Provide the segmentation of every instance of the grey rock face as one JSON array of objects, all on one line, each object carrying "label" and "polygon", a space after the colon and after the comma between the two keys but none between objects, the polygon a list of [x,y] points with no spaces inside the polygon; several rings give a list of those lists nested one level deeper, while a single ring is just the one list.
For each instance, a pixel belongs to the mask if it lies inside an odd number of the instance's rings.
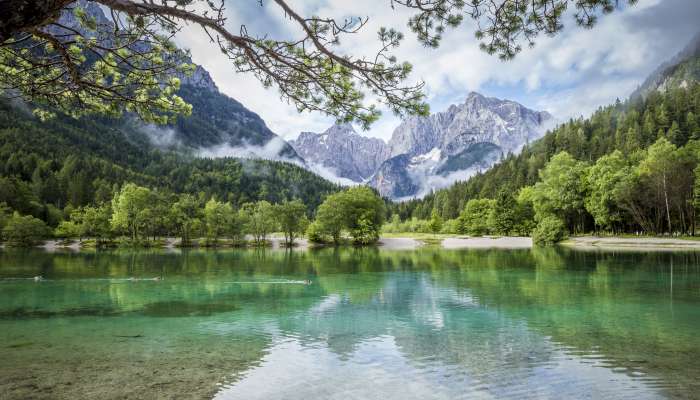
[{"label": "grey rock face", "polygon": [[382,162],[388,158],[389,149],[386,143],[380,139],[367,137],[359,135],[350,124],[333,125],[323,133],[302,132],[296,140],[290,141],[291,146],[295,149],[297,153],[309,163],[316,164],[332,170],[339,177],[346,178],[356,182],[362,182],[370,178]]},{"label": "grey rock face", "polygon": [[472,91],[463,104],[450,106],[446,111],[434,114],[428,117],[413,117],[406,120],[396,128],[389,143],[391,155],[408,154],[414,156],[427,153],[435,148],[439,149],[444,157],[461,153],[468,147],[476,143],[491,143],[500,147],[505,154],[519,150],[525,144],[540,137],[542,124],[552,118],[548,113],[532,111],[516,102],[487,97]]},{"label": "grey rock face", "polygon": [[411,157],[407,154],[402,154],[390,158],[382,163],[370,180],[369,184],[376,189],[383,196],[389,197],[393,199],[398,199],[415,195],[421,188],[414,180],[409,172],[411,164]]},{"label": "grey rock face", "polygon": [[[486,97],[472,91],[463,104],[453,105],[446,110],[427,117],[412,117],[405,120],[395,129],[388,144],[391,157],[380,166],[370,182],[381,194],[395,199],[399,198],[424,195],[431,190],[446,186],[457,180],[465,179],[477,172],[490,168],[504,155],[517,152],[525,145],[544,134],[544,124],[552,119],[548,113],[534,111],[512,101]],[[405,168],[405,173],[399,170]]]}]

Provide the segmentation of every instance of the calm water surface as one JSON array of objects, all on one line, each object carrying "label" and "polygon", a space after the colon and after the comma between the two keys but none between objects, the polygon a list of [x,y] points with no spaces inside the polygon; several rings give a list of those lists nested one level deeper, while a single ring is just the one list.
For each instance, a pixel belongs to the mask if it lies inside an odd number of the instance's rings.
[{"label": "calm water surface", "polygon": [[[0,399],[148,398],[281,399],[627,399],[700,398],[700,253],[610,253],[555,250],[445,250],[387,251],[372,249],[328,249],[317,251],[271,251],[109,252],[69,254],[3,250],[0,254]],[[30,279],[41,274],[43,282]]]}]

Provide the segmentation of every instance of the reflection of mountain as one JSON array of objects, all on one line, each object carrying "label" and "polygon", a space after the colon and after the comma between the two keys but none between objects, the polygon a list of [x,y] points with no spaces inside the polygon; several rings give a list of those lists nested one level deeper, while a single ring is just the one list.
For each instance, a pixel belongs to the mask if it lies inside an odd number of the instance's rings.
[{"label": "reflection of mountain", "polygon": [[[550,249],[527,251],[435,251],[395,252],[372,249],[326,249],[306,252],[200,251],[167,254],[158,252],[74,254],[0,253],[0,278],[44,275],[48,284],[22,283],[31,296],[13,296],[13,286],[2,286],[0,307],[52,310],[104,307],[129,311],[123,315],[102,319],[102,330],[89,330],[84,324],[96,318],[25,318],[35,327],[70,321],[61,332],[61,338],[80,338],[81,346],[101,346],[106,338],[94,332],[143,335],[142,344],[174,353],[218,351],[219,361],[209,374],[235,375],[232,385],[218,394],[223,399],[230,395],[248,399],[283,396],[287,400],[326,392],[338,396],[397,398],[446,398],[473,397],[519,398],[604,397],[634,396],[645,398],[661,395],[646,384],[651,383],[681,397],[693,390],[698,372],[696,340],[698,315],[696,286],[700,273],[693,254],[617,254],[564,252]],[[127,282],[127,277],[145,278],[163,274],[163,282]],[[669,265],[676,267],[672,298],[669,292]],[[244,349],[248,348],[244,366],[234,361]],[[186,365],[198,365],[191,354]],[[312,286],[298,283],[310,278]],[[102,278],[123,280],[105,283]]]}]

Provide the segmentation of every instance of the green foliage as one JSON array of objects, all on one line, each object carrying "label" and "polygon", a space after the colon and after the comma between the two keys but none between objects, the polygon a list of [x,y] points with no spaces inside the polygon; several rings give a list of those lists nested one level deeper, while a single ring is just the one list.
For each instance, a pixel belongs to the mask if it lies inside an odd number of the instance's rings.
[{"label": "green foliage", "polygon": [[500,191],[493,206],[492,214],[493,228],[494,233],[500,235],[509,235],[516,231],[516,224],[518,221],[518,205],[514,197],[506,191]]},{"label": "green foliage", "polygon": [[304,169],[290,163],[262,160],[247,160],[230,158],[214,159],[198,159],[154,148],[145,136],[120,122],[98,118],[74,120],[60,116],[46,123],[41,123],[0,101],[0,203],[5,202],[11,209],[40,218],[54,227],[70,216],[70,209],[110,202],[115,191],[128,182],[151,189],[156,194],[155,201],[161,207],[154,207],[141,234],[162,235],[174,221],[168,219],[170,212],[167,208],[174,202],[169,197],[186,193],[198,196],[203,192],[206,199],[213,196],[237,209],[244,203],[263,199],[273,203],[278,203],[286,200],[299,199],[307,206],[307,212],[313,213],[325,195],[338,191],[339,187]]},{"label": "green foliage", "polygon": [[285,244],[288,246],[293,246],[295,238],[305,232],[309,224],[306,214],[306,207],[300,200],[294,200],[292,201],[286,201],[275,206],[275,210],[277,221],[285,237]]},{"label": "green foliage", "polygon": [[540,172],[540,181],[534,185],[532,193],[532,201],[534,205],[535,217],[537,221],[548,215],[555,215],[564,221],[571,221],[570,226],[582,223],[581,217],[586,188],[584,180],[586,168],[585,164],[576,160],[567,152],[560,152],[553,157]]},{"label": "green foliage", "polygon": [[567,232],[564,223],[559,218],[549,215],[541,218],[538,223],[532,234],[533,243],[542,246],[552,245],[566,238]]},{"label": "green foliage", "polygon": [[306,236],[311,243],[321,244],[330,242],[332,239],[327,234],[327,232],[318,220],[310,223],[307,228],[306,232]]},{"label": "green foliage", "polygon": [[612,229],[623,220],[623,212],[620,208],[616,196],[616,191],[622,182],[630,175],[631,171],[627,161],[621,151],[617,150],[612,153],[604,156],[598,159],[595,164],[588,169],[586,179],[586,184],[588,188],[588,193],[584,201],[586,210],[590,213],[594,220],[596,225],[605,229]]},{"label": "green foliage", "polygon": [[202,221],[200,206],[199,202],[192,194],[181,194],[178,199],[174,202],[170,208],[169,219],[179,233],[181,238],[181,245],[188,246],[191,242],[193,233],[200,229]]},{"label": "green foliage", "polygon": [[435,234],[439,233],[442,229],[443,225],[443,221],[436,210],[433,210],[430,221],[429,220],[428,226],[431,232]]},{"label": "green foliage", "polygon": [[[582,232],[596,229],[631,232],[645,231],[651,233],[673,230],[688,233],[693,231],[695,211],[692,207],[692,178],[688,181],[687,176],[694,168],[694,139],[698,130],[697,116],[700,111],[700,86],[695,79],[688,79],[685,85],[674,85],[663,91],[651,91],[644,97],[640,96],[599,109],[587,119],[572,119],[549,132],[542,138],[528,145],[517,155],[508,155],[503,161],[487,171],[449,188],[437,191],[421,199],[391,205],[391,215],[398,214],[403,221],[428,219],[435,208],[444,219],[456,218],[470,199],[496,199],[501,191],[515,193],[524,187],[537,185],[546,166],[555,155],[565,152],[571,156],[566,162],[554,162],[559,172],[547,179],[550,185],[540,184],[539,189],[549,189],[538,193],[544,202],[519,202],[525,215],[536,208],[545,214],[554,212],[564,221],[570,231]],[[674,121],[678,129],[674,142],[683,158],[672,167],[674,188],[669,194],[671,230],[666,216],[661,220],[655,216],[665,214],[665,206],[660,208],[659,199],[647,177],[643,178],[636,169],[646,149],[657,141],[658,131],[665,139],[669,130],[676,131]],[[630,171],[622,182],[617,182],[622,174],[613,174],[610,165],[601,164],[593,170],[594,179],[589,182],[590,171],[581,161],[590,162],[594,167],[596,160],[615,151],[619,151]],[[568,171],[580,176],[582,167],[586,175],[577,188],[575,176],[568,176]],[[533,222],[520,218],[524,229]],[[605,193],[606,188],[616,187],[616,191]],[[597,223],[593,213],[599,218]],[[603,163],[613,162],[605,159]]]},{"label": "green foliage", "polygon": [[234,221],[232,221],[234,213],[230,204],[218,201],[214,198],[211,198],[206,204],[204,208],[204,219],[206,224],[207,238],[212,241],[214,245],[216,245],[220,236],[226,232],[230,228]]},{"label": "green foliage", "polygon": [[460,233],[461,227],[460,219],[456,218],[454,219],[450,219],[445,221],[441,230],[440,233],[449,234],[456,234]]},{"label": "green foliage", "polygon": [[275,231],[278,226],[276,218],[275,208],[267,201],[262,200],[255,203],[247,203],[242,206],[240,213],[243,214],[246,221],[246,231],[252,235],[256,245],[260,246],[265,244],[268,234]]},{"label": "green foliage", "polygon": [[50,230],[42,220],[28,215],[23,216],[15,211],[5,224],[2,230],[4,239],[10,246],[31,246],[51,235]]},{"label": "green foliage", "polygon": [[113,210],[111,221],[112,228],[128,234],[133,242],[138,242],[141,238],[142,231],[146,225],[149,215],[148,211],[151,204],[152,195],[151,191],[147,188],[136,185],[132,183],[127,183],[115,197],[112,204]]},{"label": "green foliage", "polygon": [[370,188],[363,186],[358,186],[331,195],[326,198],[317,211],[316,221],[318,225],[313,228],[318,237],[330,237],[331,241],[336,244],[340,242],[342,231],[347,230],[355,243],[360,244],[368,244],[378,241],[379,233],[385,217],[385,206],[383,200]]},{"label": "green foliage", "polygon": [[459,218],[461,226],[460,233],[465,233],[470,235],[479,236],[485,235],[491,232],[491,228],[489,221],[491,215],[495,204],[494,200],[486,199],[470,199],[467,203],[464,209],[460,214]]},{"label": "green foliage", "polygon": [[[28,30],[10,39],[0,47],[0,89],[13,91],[13,96],[21,96],[24,100],[33,102],[36,108],[33,113],[43,120],[53,117],[57,111],[76,117],[91,113],[119,116],[126,112],[133,113],[148,122],[165,123],[172,120],[178,115],[189,115],[191,108],[176,93],[181,83],[176,74],[190,74],[194,67],[187,63],[187,54],[177,49],[167,36],[145,25],[136,26],[132,18],[122,18],[119,30],[97,23],[78,6],[74,10],[79,30],[57,28]],[[110,40],[97,39],[104,36],[106,30]],[[141,40],[138,46],[133,45],[137,40]],[[42,24],[51,22],[49,17]]]}]

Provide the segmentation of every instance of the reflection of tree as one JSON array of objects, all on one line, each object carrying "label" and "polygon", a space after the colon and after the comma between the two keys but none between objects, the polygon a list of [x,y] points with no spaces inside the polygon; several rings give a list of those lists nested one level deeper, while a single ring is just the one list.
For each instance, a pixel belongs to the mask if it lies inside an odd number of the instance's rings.
[{"label": "reflection of tree", "polygon": [[[0,251],[0,277],[41,276],[59,283],[23,287],[21,294],[9,284],[0,291],[0,306],[7,309],[26,308],[57,312],[82,308],[91,313],[101,308],[142,317],[199,315],[225,337],[254,341],[261,351],[273,342],[270,336],[278,334],[298,339],[303,345],[323,344],[345,359],[366,341],[390,335],[404,356],[414,364],[435,363],[487,379],[502,379],[505,373],[518,374],[549,360],[553,350],[542,335],[584,354],[601,354],[611,366],[638,368],[678,383],[682,391],[692,386],[698,373],[696,340],[698,315],[696,304],[700,260],[697,253],[638,253],[580,252],[554,248],[512,251],[492,250],[453,251],[424,249],[409,252],[383,251],[373,248],[329,248],[310,251],[233,250],[213,251],[121,251],[47,254],[35,251]],[[156,326],[187,326],[186,319],[162,318]],[[163,275],[163,281],[96,281],[100,279],[150,278]],[[673,263],[673,294],[669,264]],[[311,285],[299,284],[307,278]]]},{"label": "reflection of tree", "polygon": [[[456,253],[463,259],[457,271],[444,270],[432,275],[443,285],[473,294],[482,304],[494,307],[512,318],[521,318],[532,328],[544,333],[555,341],[571,347],[584,354],[601,354],[611,366],[644,370],[664,378],[667,382],[680,383],[681,390],[687,390],[700,370],[689,366],[698,365],[693,361],[698,355],[698,349],[693,347],[696,326],[686,321],[700,321],[697,309],[692,306],[698,301],[693,289],[697,282],[699,270],[696,253],[622,253],[580,252],[562,249],[548,249],[544,251],[534,251],[513,259],[505,252],[495,252],[500,260],[494,263],[479,261],[469,252]],[[675,266],[674,282],[674,304],[667,292],[670,287],[670,264]],[[481,260],[488,260],[493,256],[484,251]],[[681,297],[687,302],[678,302]]]}]

